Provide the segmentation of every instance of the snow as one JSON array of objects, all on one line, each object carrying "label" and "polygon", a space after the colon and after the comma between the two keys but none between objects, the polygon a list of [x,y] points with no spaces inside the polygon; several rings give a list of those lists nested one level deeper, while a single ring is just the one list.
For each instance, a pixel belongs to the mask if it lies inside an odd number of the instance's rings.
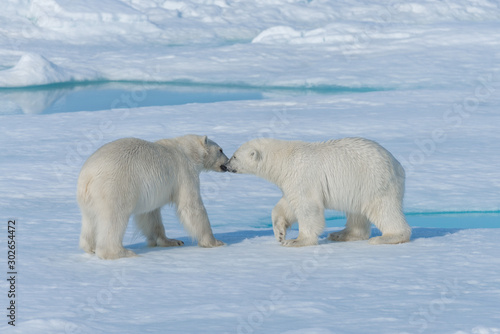
[{"label": "snow", "polygon": [[[474,83],[478,75],[496,73],[500,70],[496,51],[500,42],[499,18],[500,11],[497,3],[492,1],[471,2],[463,0],[452,3],[430,0],[420,4],[374,2],[284,1],[229,2],[225,1],[148,1],[116,0],[79,2],[58,0],[26,2],[11,0],[0,14],[0,20],[8,23],[0,27],[0,58],[4,67],[14,67],[25,53],[38,54],[66,70],[92,69],[92,72],[72,80],[136,80],[165,82],[186,81],[199,83],[240,84],[255,86],[309,87],[318,85],[384,88],[411,88],[457,86],[465,87]],[[30,82],[10,83],[5,73],[0,72],[0,86],[30,86]]]},{"label": "snow", "polygon": [[[8,281],[1,279],[2,333],[372,333],[500,333],[499,228],[459,228],[459,224],[432,228],[415,226],[410,244],[373,246],[366,242],[332,243],[324,239],[329,232],[339,230],[344,223],[339,212],[327,211],[327,228],[318,246],[295,249],[281,247],[272,236],[270,213],[281,194],[275,186],[252,176],[212,173],[202,174],[202,194],[216,237],[228,245],[214,249],[201,249],[187,236],[170,206],[162,209],[167,236],[183,240],[187,245],[177,248],[147,248],[142,236],[129,226],[123,243],[141,256],[105,262],[78,250],[80,215],[75,196],[77,175],[85,159],[105,142],[130,136],[151,140],[191,133],[206,134],[231,154],[242,142],[259,136],[317,141],[348,136],[362,136],[378,141],[401,161],[407,172],[405,210],[411,223],[413,215],[446,212],[496,212],[500,211],[500,131],[500,10],[497,2],[484,0],[397,2],[265,0],[248,2],[221,0],[161,1],[157,0],[49,1],[8,0],[0,11],[0,100],[7,110],[22,110],[27,114],[0,113],[0,209],[2,220],[15,219],[18,251],[17,320],[15,329],[6,322]],[[46,114],[39,112],[62,96],[57,85],[128,80],[145,86],[98,111]],[[238,87],[260,91],[265,99],[131,108],[148,93],[147,84],[183,83],[184,87]],[[6,227],[0,253],[6,254]],[[480,227],[481,216],[472,216]]]},{"label": "snow", "polygon": [[45,85],[59,83],[84,81],[97,80],[98,76],[91,70],[84,71],[80,73],[74,70],[65,69],[51,62],[42,56],[37,54],[31,54],[27,53],[22,56],[17,64],[13,68],[2,71],[0,86],[5,87],[12,87],[35,86]]}]

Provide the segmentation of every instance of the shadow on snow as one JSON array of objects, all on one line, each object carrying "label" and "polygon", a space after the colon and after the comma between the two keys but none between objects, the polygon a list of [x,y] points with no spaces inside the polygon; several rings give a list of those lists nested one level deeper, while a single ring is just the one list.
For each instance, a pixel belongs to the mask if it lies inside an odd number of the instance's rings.
[{"label": "shadow on snow", "polygon": [[[255,230],[246,230],[222,233],[215,234],[215,237],[229,245],[239,244],[245,240],[262,237],[271,237],[274,239],[273,229],[257,229]],[[413,228],[411,242],[418,239],[425,238],[430,238],[441,237],[459,232],[464,229],[456,228],[418,228]],[[141,254],[157,251],[162,251],[166,249],[163,247],[148,247],[145,241],[128,245],[125,245],[125,247],[135,251],[136,253]],[[330,232],[340,230],[340,228],[330,230],[320,235],[320,244],[333,244],[338,243],[326,239]],[[185,245],[182,247],[197,247],[197,242],[188,237],[181,237],[177,239],[183,241]],[[371,237],[377,236],[381,235],[380,231],[373,227]],[[296,237],[296,229],[295,231],[295,235],[291,237]]]}]

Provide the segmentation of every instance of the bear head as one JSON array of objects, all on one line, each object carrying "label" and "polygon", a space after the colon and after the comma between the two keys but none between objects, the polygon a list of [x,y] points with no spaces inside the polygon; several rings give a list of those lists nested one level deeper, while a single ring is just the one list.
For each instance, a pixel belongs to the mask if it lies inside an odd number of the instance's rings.
[{"label": "bear head", "polygon": [[255,140],[250,141],[245,143],[240,146],[229,160],[229,161],[222,166],[223,170],[234,173],[247,174],[258,174],[259,164],[262,159],[262,154]]},{"label": "bear head", "polygon": [[226,171],[222,166],[228,161],[228,157],[223,152],[222,148],[217,144],[206,136],[193,135],[191,134],[173,138],[156,141],[161,145],[169,146],[173,145],[184,152],[188,158],[192,161],[196,169],[200,172],[203,170],[208,171],[224,172]]},{"label": "bear head", "polygon": [[201,137],[201,142],[203,149],[203,166],[205,170],[209,170],[219,172],[225,172],[224,164],[228,162],[228,157],[223,153],[223,149],[216,143],[206,136]]}]

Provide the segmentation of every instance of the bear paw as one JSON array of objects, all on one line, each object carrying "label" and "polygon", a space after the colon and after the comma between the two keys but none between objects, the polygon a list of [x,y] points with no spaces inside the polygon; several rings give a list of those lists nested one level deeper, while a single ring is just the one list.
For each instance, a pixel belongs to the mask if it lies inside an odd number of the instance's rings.
[{"label": "bear paw", "polygon": [[137,254],[130,250],[123,248],[115,250],[111,249],[106,249],[104,250],[100,249],[96,249],[96,254],[99,258],[109,260],[128,257],[137,257]]},{"label": "bear paw", "polygon": [[273,230],[276,240],[281,243],[281,242],[285,241],[286,237],[287,224],[285,220],[281,218],[280,218],[273,220]]},{"label": "bear paw", "polygon": [[346,241],[353,241],[366,240],[369,238],[369,234],[367,235],[356,234],[351,232],[344,229],[344,230],[337,232],[330,233],[328,236],[328,240],[335,241],[343,242]]},{"label": "bear paw", "polygon": [[212,240],[206,241],[199,241],[198,244],[201,247],[208,248],[217,247],[225,245],[225,243],[221,241],[214,238],[210,239]]},{"label": "bear paw", "polygon": [[286,237],[286,233],[284,232],[278,232],[280,233],[275,233],[275,236],[278,242],[282,243],[284,242]]},{"label": "bear paw", "polygon": [[274,225],[273,228],[274,235],[277,240],[277,241],[281,243],[285,241],[286,237],[286,228],[283,226]]},{"label": "bear paw", "polygon": [[180,246],[184,245],[184,242],[180,240],[175,239],[171,239],[164,237],[159,237],[155,240],[149,240],[148,242],[148,246],[153,247],[157,246],[160,247],[171,247]]},{"label": "bear paw", "polygon": [[84,250],[85,252],[90,254],[94,254],[95,252],[94,248],[89,245],[88,243],[84,242],[80,242],[80,248]]},{"label": "bear paw", "polygon": [[401,234],[399,235],[384,235],[371,238],[369,241],[370,244],[396,244],[408,242],[410,240],[410,236],[408,235]]},{"label": "bear paw", "polygon": [[318,243],[317,239],[301,239],[299,238],[295,239],[283,240],[282,245],[286,247],[302,247],[306,246],[317,245]]},{"label": "bear paw", "polygon": [[285,229],[281,230],[275,228],[274,231],[274,235],[277,241],[281,243],[285,241],[286,239],[286,231]]}]

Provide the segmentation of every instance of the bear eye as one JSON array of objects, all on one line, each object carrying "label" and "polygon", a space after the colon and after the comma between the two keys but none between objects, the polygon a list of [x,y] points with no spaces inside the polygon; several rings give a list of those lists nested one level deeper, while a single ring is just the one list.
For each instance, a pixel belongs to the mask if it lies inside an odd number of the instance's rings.
[{"label": "bear eye", "polygon": [[223,149],[221,147],[219,150],[220,153],[223,153]]}]

